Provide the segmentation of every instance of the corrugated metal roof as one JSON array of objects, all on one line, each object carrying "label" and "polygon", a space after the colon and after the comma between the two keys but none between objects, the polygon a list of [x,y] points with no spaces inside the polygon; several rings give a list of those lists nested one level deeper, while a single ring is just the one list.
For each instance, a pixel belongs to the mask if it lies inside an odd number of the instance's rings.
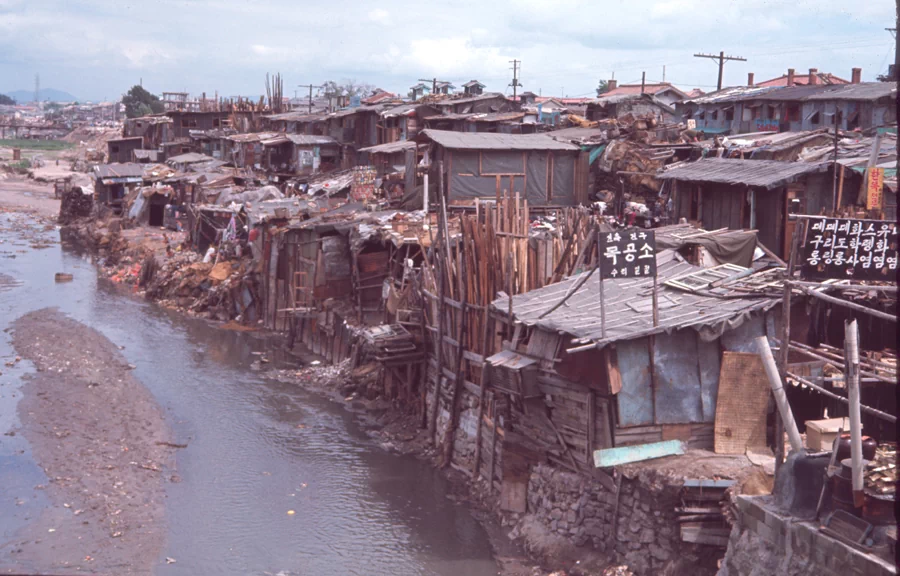
[{"label": "corrugated metal roof", "polygon": [[518,120],[524,118],[525,114],[524,112],[502,112],[498,113],[489,113],[475,114],[468,118],[466,122],[502,122]]},{"label": "corrugated metal roof", "polygon": [[[688,328],[717,334],[726,322],[733,328],[754,312],[766,310],[777,304],[781,299],[768,297],[724,298],[677,290],[664,285],[665,281],[702,270],[678,258],[673,251],[664,250],[657,253],[659,325],[654,327],[650,310],[653,282],[651,278],[605,280],[604,286],[606,337],[601,334],[599,275],[595,273],[560,307],[541,318],[543,314],[559,302],[589,271],[573,276],[558,283],[513,297],[513,310],[516,320],[530,326],[538,326],[546,330],[568,334],[600,345]],[[491,304],[500,312],[508,311],[509,299],[501,296]]]},{"label": "corrugated metal roof", "polygon": [[137,177],[139,178],[143,176],[143,165],[136,163],[113,163],[111,164],[100,164],[94,167],[95,175],[99,178],[103,179],[110,178],[124,178]]},{"label": "corrugated metal roof", "polygon": [[206,162],[216,160],[212,157],[197,153],[191,152],[171,157],[167,159],[167,162],[178,163],[193,163]]},{"label": "corrugated metal roof", "polygon": [[296,145],[338,145],[338,142],[333,138],[328,136],[314,135],[289,134],[285,136]]},{"label": "corrugated metal roof", "polygon": [[411,103],[392,107],[383,111],[380,115],[385,118],[395,117],[414,114],[416,110],[420,105],[415,103]]},{"label": "corrugated metal roof", "polygon": [[683,181],[735,184],[741,184],[754,187],[772,188],[786,184],[807,173],[827,171],[829,163],[784,162],[771,160],[749,160],[718,158],[706,158],[693,162],[677,165],[657,175],[659,179],[671,179]]},{"label": "corrugated metal roof", "polygon": [[476,102],[482,100],[498,98],[506,99],[504,94],[497,92],[487,92],[480,95],[460,98],[450,98],[434,102],[429,102],[429,104],[436,106],[451,106],[461,104]]},{"label": "corrugated metal roof", "polygon": [[[600,95],[599,98],[602,98],[621,95],[627,95],[642,94],[642,84],[623,84]],[[643,87],[643,93],[650,94],[657,94],[668,90],[672,90],[682,98],[687,98],[687,94],[669,83],[646,83]]]},{"label": "corrugated metal roof", "polygon": [[521,135],[488,133],[467,133],[426,129],[420,133],[420,137],[427,138],[444,147],[450,149],[497,150],[543,150],[580,151],[579,147],[561,142],[542,134]]},{"label": "corrugated metal roof", "polygon": [[751,87],[745,86],[739,86],[737,87],[730,87],[720,90],[702,95],[685,101],[687,103],[703,104],[736,101],[752,97],[756,97],[760,95],[778,89],[774,87],[763,87],[755,86]]},{"label": "corrugated metal roof", "polygon": [[424,117],[424,120],[429,121],[446,121],[465,120],[475,115],[474,113],[449,113],[443,114],[432,115]]},{"label": "corrugated metal roof", "polygon": [[389,154],[393,153],[416,148],[417,144],[415,141],[398,141],[395,142],[368,147],[359,149],[360,152]]},{"label": "corrugated metal roof", "polygon": [[827,86],[827,90],[810,96],[807,100],[877,100],[882,98],[891,97],[897,98],[897,82],[866,82],[868,83],[850,84],[835,86]]}]

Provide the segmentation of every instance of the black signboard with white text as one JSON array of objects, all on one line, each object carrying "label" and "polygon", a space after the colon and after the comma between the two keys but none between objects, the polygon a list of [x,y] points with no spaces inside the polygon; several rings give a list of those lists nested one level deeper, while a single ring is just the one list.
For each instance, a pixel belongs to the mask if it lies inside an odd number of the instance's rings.
[{"label": "black signboard with white text", "polygon": [[657,273],[655,236],[653,231],[639,228],[628,228],[601,234],[599,238],[601,279],[634,278],[655,277]]},{"label": "black signboard with white text", "polygon": [[897,224],[891,221],[817,217],[808,219],[804,243],[802,248],[801,277],[810,280],[835,279],[846,279],[876,281],[896,281],[898,258]]}]

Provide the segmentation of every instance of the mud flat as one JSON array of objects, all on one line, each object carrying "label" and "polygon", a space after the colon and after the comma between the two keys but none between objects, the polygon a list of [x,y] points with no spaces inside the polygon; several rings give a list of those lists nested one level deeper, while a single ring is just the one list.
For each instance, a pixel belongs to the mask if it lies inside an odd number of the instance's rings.
[{"label": "mud flat", "polygon": [[175,449],[162,411],[148,390],[136,378],[117,347],[98,332],[72,319],[55,309],[43,309],[21,316],[13,325],[13,345],[22,359],[33,362],[36,372],[26,377],[18,410],[23,434],[30,444],[37,463],[43,468],[50,482],[44,488],[51,504],[0,550],[0,573],[54,573],[93,572],[114,574],[149,574],[160,560],[166,536],[164,483],[177,479],[172,469]]}]

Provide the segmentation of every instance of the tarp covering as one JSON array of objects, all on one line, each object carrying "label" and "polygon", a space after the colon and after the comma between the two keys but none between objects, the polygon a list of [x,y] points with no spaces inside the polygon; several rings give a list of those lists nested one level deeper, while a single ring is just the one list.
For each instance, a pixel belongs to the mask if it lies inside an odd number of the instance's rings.
[{"label": "tarp covering", "polygon": [[657,235],[657,248],[676,250],[685,246],[698,245],[705,247],[720,263],[732,263],[746,268],[751,266],[757,242],[756,233],[737,230],[718,233],[713,235],[683,238],[667,235]]},{"label": "tarp covering", "polygon": [[249,202],[259,202],[276,199],[281,199],[285,196],[274,186],[266,186],[255,190],[249,190],[242,192],[224,192],[216,199],[216,205],[223,206],[233,203],[242,204]]},{"label": "tarp covering", "polygon": [[[524,195],[531,205],[575,205],[574,180],[575,155],[569,152],[549,151],[523,151],[500,150],[470,151],[450,151],[449,197],[454,200],[495,197],[498,190],[498,178],[500,193],[507,191]],[[549,164],[547,159],[552,159],[552,193],[548,199],[547,189]]]}]

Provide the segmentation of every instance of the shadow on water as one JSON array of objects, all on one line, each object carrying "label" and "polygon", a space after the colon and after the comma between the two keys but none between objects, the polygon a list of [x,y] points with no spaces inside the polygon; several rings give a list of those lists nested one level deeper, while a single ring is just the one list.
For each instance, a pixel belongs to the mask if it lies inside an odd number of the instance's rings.
[{"label": "shadow on water", "polygon": [[[4,328],[27,311],[53,305],[106,335],[136,367],[135,375],[148,387],[166,411],[177,442],[189,444],[177,454],[177,470],[166,472],[177,480],[167,485],[168,544],[155,573],[162,575],[203,574],[381,574],[404,575],[497,574],[485,532],[465,508],[446,500],[447,482],[427,464],[413,458],[388,454],[371,442],[341,407],[286,383],[271,380],[249,367],[271,344],[270,338],[251,333],[223,330],[121,294],[120,287],[97,280],[92,264],[55,246],[48,249],[27,251],[27,257],[12,258],[2,272],[22,284],[0,292],[0,307]],[[0,444],[0,481],[19,482],[40,497],[31,487],[43,481],[43,473],[31,459],[23,439]],[[0,376],[0,434],[16,424],[10,380]],[[14,520],[0,520],[4,538],[25,520],[24,505],[1,501],[0,518],[13,508],[19,514]],[[54,272],[74,272],[76,281],[63,285],[53,283]],[[0,356],[10,355],[8,334],[0,340]],[[0,240],[10,234],[0,219]],[[46,502],[31,502],[31,513]],[[176,564],[164,564],[164,557],[176,558]]]}]

